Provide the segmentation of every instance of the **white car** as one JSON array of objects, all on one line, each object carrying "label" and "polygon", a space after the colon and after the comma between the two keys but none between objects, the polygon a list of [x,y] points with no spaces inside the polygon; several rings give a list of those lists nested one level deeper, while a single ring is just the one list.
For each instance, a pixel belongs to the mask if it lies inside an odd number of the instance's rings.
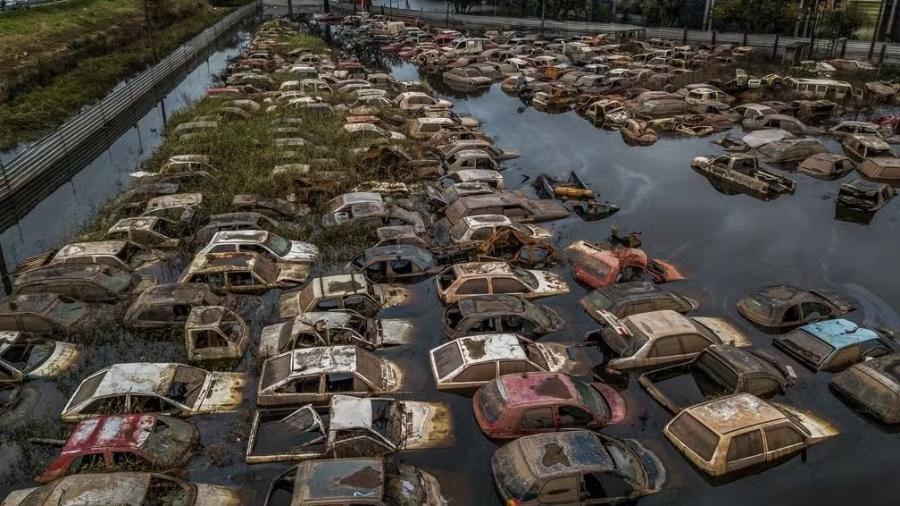
[{"label": "white car", "polygon": [[454,104],[445,100],[435,98],[425,93],[419,92],[405,92],[397,95],[395,99],[395,103],[401,110],[406,111],[415,112],[427,107],[435,107],[452,108]]},{"label": "white car", "polygon": [[360,135],[370,134],[387,139],[394,140],[405,140],[406,136],[401,133],[384,129],[372,123],[353,123],[344,125],[344,130],[351,134]]},{"label": "white car", "polygon": [[222,231],[215,233],[208,244],[196,254],[199,257],[214,253],[245,252],[257,253],[277,262],[311,264],[316,263],[319,257],[319,251],[315,245],[304,242],[285,239],[271,232],[260,230],[235,230],[233,231]]},{"label": "white car", "polygon": [[497,214],[484,214],[464,217],[450,228],[450,238],[454,243],[461,244],[476,241],[483,241],[488,239],[498,230],[515,230],[533,239],[548,239],[553,237],[552,232],[542,227],[535,225],[518,223],[513,221],[508,216]]},{"label": "white car", "polygon": [[516,268],[505,262],[471,262],[448,266],[436,276],[435,282],[439,298],[444,304],[453,304],[463,297],[492,294],[508,294],[521,295],[525,300],[567,293],[569,288],[565,281],[557,274],[547,271]]}]

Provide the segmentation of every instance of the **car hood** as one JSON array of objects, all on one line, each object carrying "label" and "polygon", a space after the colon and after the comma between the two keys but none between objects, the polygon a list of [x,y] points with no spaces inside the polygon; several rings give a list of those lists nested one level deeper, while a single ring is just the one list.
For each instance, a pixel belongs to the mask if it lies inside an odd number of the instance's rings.
[{"label": "car hood", "polygon": [[233,412],[237,410],[243,399],[243,393],[244,387],[247,383],[247,375],[240,373],[210,372],[207,387],[201,398],[197,408],[197,413],[212,413]]},{"label": "car hood", "polygon": [[549,271],[529,270],[528,272],[532,274],[537,281],[538,285],[534,290],[538,295],[552,295],[568,293],[569,292],[569,288],[565,281],[557,274]]},{"label": "car hood", "polygon": [[276,280],[277,283],[288,283],[297,284],[305,282],[309,276],[310,270],[310,265],[305,263],[292,264],[288,263],[279,263],[278,274]]},{"label": "car hood", "polygon": [[666,481],[666,470],[660,459],[653,453],[636,440],[630,439],[624,440],[640,459],[648,479],[646,487],[642,492],[647,495],[658,493],[662,488]]},{"label": "car hood", "polygon": [[71,343],[59,342],[55,342],[54,350],[46,360],[36,368],[26,375],[27,378],[51,378],[56,377],[73,366],[79,357],[79,350],[77,346]]},{"label": "car hood", "polygon": [[415,328],[411,319],[381,319],[376,322],[377,327],[378,339],[381,345],[386,346],[394,346],[408,344],[412,339]]},{"label": "car hood", "polygon": [[237,489],[230,487],[217,485],[203,484],[194,484],[197,490],[197,494],[195,506],[237,506],[242,504]]},{"label": "car hood", "polygon": [[319,254],[318,248],[314,245],[299,241],[291,241],[291,246],[289,252],[283,256],[284,260],[295,262],[307,262],[311,263],[317,261]]},{"label": "car hood", "polygon": [[620,393],[610,386],[600,382],[591,384],[593,388],[598,391],[610,407],[610,416],[607,424],[615,424],[624,421],[626,416],[626,404],[624,399]]},{"label": "car hood", "polygon": [[453,446],[453,425],[449,405],[441,403],[410,401],[401,401],[403,415],[405,419],[403,425],[403,449],[446,448]]}]

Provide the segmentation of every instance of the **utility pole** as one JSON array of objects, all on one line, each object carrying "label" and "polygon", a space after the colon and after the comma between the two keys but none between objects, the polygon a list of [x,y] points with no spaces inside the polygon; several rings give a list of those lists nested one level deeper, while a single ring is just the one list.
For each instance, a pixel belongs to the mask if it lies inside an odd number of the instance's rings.
[{"label": "utility pole", "polygon": [[886,30],[885,31],[885,36],[890,37],[893,30],[893,24],[896,14],[898,0],[892,0],[890,13]]},{"label": "utility pole", "polygon": [[798,12],[798,18],[795,24],[794,36],[795,38],[799,36],[799,30],[803,20],[804,14],[803,15],[804,10],[804,6],[805,0],[800,0]]},{"label": "utility pole", "polygon": [[879,37],[880,28],[882,23],[882,19],[884,12],[886,0],[882,0],[880,4],[878,14],[876,18],[876,22],[872,36],[868,58],[870,60],[873,58],[874,48],[876,41]]}]

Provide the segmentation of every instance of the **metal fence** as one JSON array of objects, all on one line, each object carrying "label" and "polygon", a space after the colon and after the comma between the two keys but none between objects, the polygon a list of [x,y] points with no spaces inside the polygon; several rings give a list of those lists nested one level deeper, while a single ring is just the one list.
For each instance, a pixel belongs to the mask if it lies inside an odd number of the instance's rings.
[{"label": "metal fence", "polygon": [[0,11],[19,9],[31,7],[39,5],[56,3],[60,3],[69,0],[0,0]]},{"label": "metal fence", "polygon": [[[579,34],[609,32],[630,32],[641,33],[648,38],[660,38],[692,44],[729,43],[745,44],[776,56],[784,53],[784,48],[796,43],[810,42],[808,38],[797,38],[766,34],[725,33],[677,28],[646,27],[626,24],[573,21],[557,21],[547,19],[544,23],[544,31],[551,33]],[[507,26],[513,28],[535,30],[541,27],[541,19],[465,14],[455,14],[451,8],[443,11],[423,9],[400,9],[380,5],[373,7],[374,11],[392,16],[418,18],[434,23],[468,27]],[[876,63],[883,61],[889,64],[900,64],[900,44],[876,42],[873,48],[870,41],[847,41],[846,45],[833,43],[830,39],[815,40],[814,54],[823,57],[840,57],[864,59],[871,59]],[[333,3],[332,5],[345,12],[354,11],[353,3]]]},{"label": "metal fence", "polygon": [[113,91],[101,101],[65,123],[59,129],[28,146],[20,155],[5,164],[0,160],[0,230],[4,230],[16,223],[21,217],[110,145],[123,132],[164,96],[175,77],[189,68],[191,63],[222,35],[228,32],[241,21],[259,9],[261,2],[257,1],[236,10],[183,45],[152,67]]}]

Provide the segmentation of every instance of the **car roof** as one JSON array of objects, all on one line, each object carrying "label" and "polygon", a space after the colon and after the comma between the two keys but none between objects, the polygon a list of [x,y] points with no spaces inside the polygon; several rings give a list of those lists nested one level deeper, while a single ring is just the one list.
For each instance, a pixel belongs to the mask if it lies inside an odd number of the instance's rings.
[{"label": "car roof", "polygon": [[650,339],[657,339],[665,336],[683,334],[689,333],[693,334],[697,333],[697,329],[689,318],[682,315],[673,310],[660,310],[628,316],[626,319],[636,326],[639,329]]},{"label": "car roof", "polygon": [[156,223],[164,218],[153,216],[142,216],[140,217],[126,218],[120,220],[109,229],[108,233],[120,232],[132,230],[152,230]]},{"label": "car roof", "polygon": [[511,225],[512,221],[510,218],[504,215],[494,214],[487,214],[483,215],[477,215],[464,217],[461,221],[464,221],[468,227],[472,227],[480,225],[491,225],[495,226],[500,225]]},{"label": "car roof", "polygon": [[94,255],[116,255],[128,245],[128,242],[123,240],[113,240],[109,241],[98,241],[74,243],[61,247],[53,258],[54,261],[67,258]]},{"label": "car roof", "polygon": [[883,381],[887,384],[893,384],[893,389],[900,390],[900,353],[892,353],[887,355],[859,363],[852,367],[872,372],[884,378]]},{"label": "car roof", "polygon": [[216,232],[210,241],[210,245],[218,243],[263,243],[269,237],[269,232],[260,230],[235,230],[231,231],[222,231]]},{"label": "car roof", "polygon": [[463,317],[479,314],[520,314],[525,312],[526,306],[524,301],[519,297],[507,294],[490,294],[476,296],[466,297],[459,300],[458,305],[459,310]]},{"label": "car roof", "polygon": [[119,395],[125,393],[164,395],[173,379],[177,368],[180,364],[174,363],[121,363],[112,365],[108,369],[91,397],[99,397],[109,395]]},{"label": "car roof", "polygon": [[518,335],[505,333],[506,334],[488,334],[463,337],[456,340],[463,357],[465,363],[469,364],[488,361],[510,359],[527,360],[527,356]]},{"label": "car roof", "polygon": [[855,323],[845,319],[834,319],[821,322],[804,325],[801,329],[837,349],[841,349],[856,344],[878,339],[879,337],[877,333],[871,330],[860,327]]},{"label": "car roof", "polygon": [[309,286],[312,287],[315,298],[328,297],[359,293],[366,293],[369,283],[363,274],[349,274],[326,276],[312,279]]},{"label": "car roof", "polygon": [[[383,461],[379,459],[357,458],[314,460],[301,464],[298,468],[298,474],[295,480],[294,503],[303,503],[307,501],[329,499],[344,499],[353,500],[361,497],[381,499],[384,495],[384,480],[385,474]],[[300,476],[300,470],[305,471],[305,476]]]},{"label": "car roof", "polygon": [[465,277],[474,277],[495,274],[512,274],[513,271],[507,262],[468,262],[470,263],[454,264],[452,268],[460,278]]},{"label": "car roof", "polygon": [[535,476],[542,478],[546,478],[569,475],[584,470],[592,470],[603,471],[614,469],[615,465],[611,457],[600,441],[599,436],[589,431],[573,431],[569,432],[546,433],[524,437],[517,440],[525,459]]},{"label": "car roof", "polygon": [[573,399],[577,401],[578,395],[571,378],[564,374],[537,372],[525,374],[509,374],[500,377],[497,381],[501,383],[507,404],[511,406],[540,404],[545,405],[559,404]]},{"label": "car roof", "polygon": [[92,453],[96,450],[107,448],[140,448],[151,434],[157,419],[157,414],[128,414],[130,415],[103,416],[82,421],[76,425],[62,449],[60,454],[77,454]]},{"label": "car roof", "polygon": [[374,423],[373,416],[373,404],[378,403],[386,403],[395,402],[391,399],[366,398],[344,395],[334,395],[330,402],[330,415],[328,431],[339,430],[371,429]]},{"label": "car roof", "polygon": [[777,409],[771,404],[751,394],[742,393],[710,401],[690,407],[684,410],[708,428],[719,434],[724,435],[743,429],[786,419],[786,415]]},{"label": "car roof", "polygon": [[353,373],[357,370],[356,357],[358,351],[356,347],[351,345],[341,345],[339,346],[332,346],[296,349],[291,352],[293,356],[291,372],[291,376],[304,376],[328,373]]}]

